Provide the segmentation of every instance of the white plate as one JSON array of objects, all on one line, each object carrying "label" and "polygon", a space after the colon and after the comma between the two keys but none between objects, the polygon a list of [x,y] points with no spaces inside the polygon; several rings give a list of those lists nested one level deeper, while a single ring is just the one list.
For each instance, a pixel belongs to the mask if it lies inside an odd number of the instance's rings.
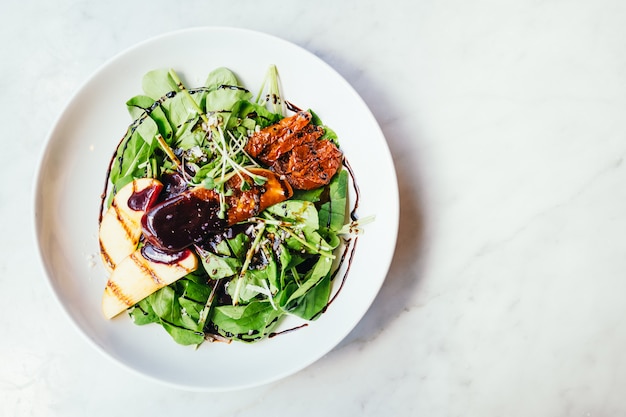
[{"label": "white plate", "polygon": [[[262,33],[230,28],[196,28],[167,34],[144,42],[115,57],[95,73],[73,97],[50,132],[41,160],[35,186],[35,227],[41,258],[50,286],[72,321],[98,350],[129,369],[155,380],[189,390],[220,391],[250,387],[270,382],[297,372],[326,354],[348,334],[365,314],[385,279],[395,248],[399,214],[397,182],[390,153],[381,130],[362,99],[342,77],[320,59],[305,50],[286,41]],[[198,350],[177,345],[159,325],[135,326],[126,315],[110,321],[103,318],[100,307],[106,275],[100,263],[97,235],[100,197],[104,187],[105,173],[113,151],[131,121],[125,106],[126,100],[140,92],[143,73],[156,68],[175,68],[188,87],[201,86],[211,69],[224,65],[234,71],[245,86],[256,93],[270,64],[277,64],[285,98],[302,108],[312,108],[339,134],[341,147],[351,164],[360,190],[359,216],[377,216],[360,237],[348,277],[338,297],[318,320],[301,329],[251,345],[240,343],[206,343]]]}]

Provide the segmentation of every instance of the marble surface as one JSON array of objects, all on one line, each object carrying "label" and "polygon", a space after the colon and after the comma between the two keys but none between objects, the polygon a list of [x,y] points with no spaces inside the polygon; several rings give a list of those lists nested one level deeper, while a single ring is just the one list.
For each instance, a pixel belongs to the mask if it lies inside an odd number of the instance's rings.
[{"label": "marble surface", "polygon": [[[94,416],[210,414],[224,416],[292,415],[443,416],[626,416],[626,273],[626,48],[626,3],[618,0],[543,0],[289,1],[88,1],[68,0],[16,2],[11,0],[0,3],[0,79],[3,156],[0,197],[0,416]],[[383,129],[395,161],[401,195],[401,226],[396,254],[382,290],[361,322],[334,350],[308,368],[279,382],[243,391],[216,394],[179,391],[147,380],[113,364],[90,346],[68,321],[49,289],[35,255],[31,205],[35,165],[49,129],[67,101],[92,72],[112,56],[142,40],[171,30],[205,25],[242,27],[262,31],[290,40],[324,59],[348,80],[367,102]]]}]

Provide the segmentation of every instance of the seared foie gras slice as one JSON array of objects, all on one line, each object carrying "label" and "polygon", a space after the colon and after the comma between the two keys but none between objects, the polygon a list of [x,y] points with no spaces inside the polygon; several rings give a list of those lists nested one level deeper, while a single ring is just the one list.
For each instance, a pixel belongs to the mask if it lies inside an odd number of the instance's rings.
[{"label": "seared foie gras slice", "polygon": [[279,122],[254,133],[248,140],[245,147],[246,152],[253,157],[270,166],[274,161],[294,147],[302,143],[302,140],[307,139],[302,135],[297,135],[297,133],[302,131],[305,127],[309,126],[312,117],[310,113],[302,111],[292,116],[283,118]]},{"label": "seared foie gras slice", "polygon": [[[251,177],[243,173],[235,174],[226,182],[224,202],[226,208],[225,215],[220,217],[221,203],[217,191],[198,186],[157,204],[148,210],[142,221],[143,234],[146,240],[155,246],[167,251],[176,251],[201,242],[208,237],[227,227],[257,215],[271,205],[284,201],[291,197],[293,192],[288,182],[275,173],[266,169],[255,168],[248,170],[251,174],[265,178],[264,184],[257,184]],[[245,179],[247,186],[242,186]]]},{"label": "seared foie gras slice", "polygon": [[164,262],[160,259],[154,260],[147,257],[142,249],[137,249],[118,264],[110,276],[105,288],[102,300],[102,310],[105,317],[111,319],[156,291],[172,283],[198,268],[198,259],[191,250],[187,249],[178,253],[163,255],[168,257],[168,262]]},{"label": "seared foie gras slice", "polygon": [[272,169],[279,174],[283,175],[294,188],[302,190],[311,190],[328,184],[332,178],[341,166],[343,156],[340,150],[331,141],[325,140],[318,140],[305,143],[296,147],[286,156],[277,161],[272,165]]},{"label": "seared foie gras slice", "polygon": [[229,187],[232,191],[232,195],[226,197],[226,201],[229,207],[227,211],[228,222],[229,226],[243,221],[258,214],[267,208],[273,205],[289,199],[293,194],[292,188],[288,182],[277,174],[269,170],[260,168],[252,168],[248,170],[252,174],[263,177],[267,180],[262,185],[256,184],[246,175],[242,176],[250,184],[251,188],[245,191],[242,190],[242,178],[238,176],[234,176],[229,182]]},{"label": "seared foie gras slice", "polygon": [[110,272],[115,268],[117,264],[132,253],[137,247],[141,234],[141,220],[147,208],[154,204],[163,186],[159,181],[151,178],[142,178],[133,181],[120,189],[114,197],[110,206],[105,213],[102,219],[99,230],[99,241],[101,256],[106,269]]},{"label": "seared foie gras slice", "polygon": [[311,114],[307,112],[299,112],[294,115],[286,118],[253,134],[248,140],[245,150],[252,156],[268,166],[274,171],[285,177],[292,187],[296,189],[307,190],[326,185],[340,168],[343,158],[342,153],[334,143],[325,139],[319,139],[324,135],[324,128],[310,124]]}]

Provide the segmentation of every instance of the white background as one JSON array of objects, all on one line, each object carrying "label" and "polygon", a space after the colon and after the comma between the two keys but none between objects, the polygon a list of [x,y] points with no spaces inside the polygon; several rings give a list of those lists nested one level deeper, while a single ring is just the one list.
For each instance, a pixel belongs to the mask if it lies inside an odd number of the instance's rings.
[{"label": "white background", "polygon": [[[626,3],[618,0],[559,0],[271,1],[4,1],[0,6],[0,118],[2,150],[0,202],[0,416],[118,416],[133,415],[308,416],[619,416],[626,415],[626,273],[626,47]],[[240,27],[262,31],[292,41],[327,61],[362,95],[382,127],[395,161],[401,196],[401,223],[396,254],[381,292],[359,325],[328,355],[296,375],[272,384],[244,391],[217,394],[184,392],[154,383],[120,368],[94,350],[72,327],[47,286],[37,258],[32,226],[32,190],[36,163],[50,127],[77,88],[106,60],[136,43],[171,30],[203,25]]]}]

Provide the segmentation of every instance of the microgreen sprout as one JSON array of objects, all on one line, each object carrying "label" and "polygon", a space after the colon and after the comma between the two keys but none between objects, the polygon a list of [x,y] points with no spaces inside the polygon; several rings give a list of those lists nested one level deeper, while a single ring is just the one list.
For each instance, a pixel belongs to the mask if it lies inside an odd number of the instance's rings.
[{"label": "microgreen sprout", "polygon": [[265,223],[258,223],[256,227],[256,235],[254,240],[252,244],[248,250],[244,261],[239,274],[237,278],[234,294],[232,298],[233,304],[235,306],[239,304],[239,296],[243,282],[244,282],[246,272],[254,255],[258,250],[265,227]]}]

